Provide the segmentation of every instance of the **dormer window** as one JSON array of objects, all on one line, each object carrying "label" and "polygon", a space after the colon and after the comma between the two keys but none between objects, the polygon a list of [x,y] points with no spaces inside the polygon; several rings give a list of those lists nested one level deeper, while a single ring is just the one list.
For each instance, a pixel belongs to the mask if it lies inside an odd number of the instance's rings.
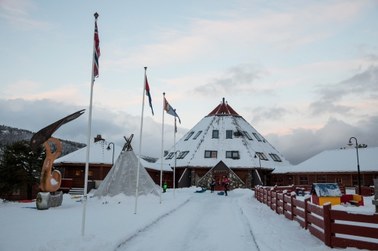
[{"label": "dormer window", "polygon": [[269,154],[272,159],[277,162],[282,162],[281,158],[277,155],[277,154],[271,153]]},{"label": "dormer window", "polygon": [[203,131],[198,131],[194,137],[193,136],[193,140],[197,139],[202,132]]},{"label": "dormer window", "polygon": [[190,133],[189,131],[189,133],[185,139],[186,142],[194,133],[192,130]]},{"label": "dormer window", "polygon": [[257,133],[252,133],[256,139],[260,142],[262,141],[262,140]]},{"label": "dormer window", "polygon": [[247,131],[243,131],[244,135],[250,140],[253,140],[249,133]]},{"label": "dormer window", "polygon": [[257,157],[261,159],[259,160],[268,160],[268,159],[264,153],[262,152],[256,152]]},{"label": "dormer window", "polygon": [[174,154],[174,152],[170,152],[166,157],[165,159],[172,159]]},{"label": "dormer window", "polygon": [[181,151],[177,157],[177,159],[184,159],[185,157],[189,152],[190,151],[182,151],[182,153]]}]

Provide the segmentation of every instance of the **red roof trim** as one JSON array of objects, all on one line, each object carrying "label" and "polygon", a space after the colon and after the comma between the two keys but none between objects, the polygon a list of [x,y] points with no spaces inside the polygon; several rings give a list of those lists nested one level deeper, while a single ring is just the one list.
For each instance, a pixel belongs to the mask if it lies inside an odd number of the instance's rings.
[{"label": "red roof trim", "polygon": [[221,104],[220,104],[207,115],[210,116],[241,116],[230,106],[229,106],[227,102],[226,103],[224,97]]}]

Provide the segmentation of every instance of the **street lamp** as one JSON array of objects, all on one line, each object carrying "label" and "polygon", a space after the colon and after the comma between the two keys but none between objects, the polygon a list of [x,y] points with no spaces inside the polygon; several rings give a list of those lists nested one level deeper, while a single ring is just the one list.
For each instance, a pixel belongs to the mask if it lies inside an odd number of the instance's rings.
[{"label": "street lamp", "polygon": [[357,163],[358,179],[358,194],[361,194],[361,182],[360,173],[359,156],[358,148],[359,148],[358,142],[356,137],[351,137],[349,140],[348,146],[352,146],[353,145],[352,140],[353,138],[355,142],[356,153],[357,159]]},{"label": "street lamp", "polygon": [[110,144],[111,145],[112,144],[113,148],[112,146],[113,151],[112,156],[112,166],[114,163],[114,158],[115,146],[113,142],[110,142],[107,147],[107,150],[111,150]]}]

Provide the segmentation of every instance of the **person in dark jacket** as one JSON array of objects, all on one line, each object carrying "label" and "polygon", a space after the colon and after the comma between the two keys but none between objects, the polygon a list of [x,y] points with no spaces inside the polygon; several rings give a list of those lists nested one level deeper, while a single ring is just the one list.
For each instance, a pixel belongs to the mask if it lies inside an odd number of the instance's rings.
[{"label": "person in dark jacket", "polygon": [[211,193],[215,192],[214,191],[214,187],[215,189],[216,182],[214,178],[212,178],[210,183]]}]

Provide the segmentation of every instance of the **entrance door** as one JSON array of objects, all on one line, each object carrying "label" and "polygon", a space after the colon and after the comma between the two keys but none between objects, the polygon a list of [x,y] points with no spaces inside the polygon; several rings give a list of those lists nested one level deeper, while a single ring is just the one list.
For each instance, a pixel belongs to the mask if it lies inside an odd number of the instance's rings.
[{"label": "entrance door", "polygon": [[228,177],[228,172],[226,171],[219,172],[218,170],[218,172],[214,172],[213,175],[214,178],[216,182],[215,190],[218,191],[223,191],[224,189],[224,185],[223,187],[222,181],[224,176]]}]

